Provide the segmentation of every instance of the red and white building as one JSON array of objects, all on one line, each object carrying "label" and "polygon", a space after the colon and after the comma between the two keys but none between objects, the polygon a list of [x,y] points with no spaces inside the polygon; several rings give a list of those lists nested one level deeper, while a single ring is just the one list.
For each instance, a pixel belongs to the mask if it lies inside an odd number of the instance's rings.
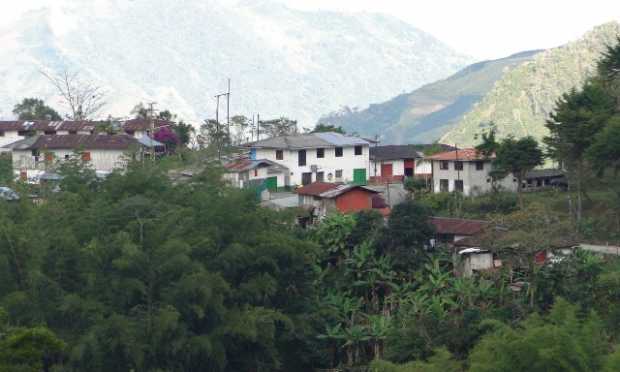
[{"label": "red and white building", "polygon": [[339,184],[321,182],[317,182],[295,189],[299,199],[299,207],[312,208],[314,217],[320,219],[331,213],[353,213],[365,210],[372,210],[374,204],[381,213],[385,215],[385,210],[387,206],[376,199],[379,195],[379,192],[368,187],[359,185],[347,184]]}]

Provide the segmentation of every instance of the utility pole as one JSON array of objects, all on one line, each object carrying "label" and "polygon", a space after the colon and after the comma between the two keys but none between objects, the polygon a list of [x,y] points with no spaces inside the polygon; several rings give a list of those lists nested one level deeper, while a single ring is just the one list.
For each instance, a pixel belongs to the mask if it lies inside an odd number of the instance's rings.
[{"label": "utility pole", "polygon": [[260,115],[258,112],[257,117],[257,141],[260,141]]},{"label": "utility pole", "polygon": [[228,78],[228,90],[226,95],[227,99],[227,128],[229,139],[230,137],[230,104],[231,84],[231,80],[232,79]]},{"label": "utility pole", "polygon": [[155,151],[154,140],[153,142],[155,132],[154,115],[154,105],[157,103],[153,101],[148,103],[149,107],[149,130],[147,133],[150,131],[150,135],[146,135],[149,139],[149,142],[151,146],[151,156],[153,163],[155,160]]}]

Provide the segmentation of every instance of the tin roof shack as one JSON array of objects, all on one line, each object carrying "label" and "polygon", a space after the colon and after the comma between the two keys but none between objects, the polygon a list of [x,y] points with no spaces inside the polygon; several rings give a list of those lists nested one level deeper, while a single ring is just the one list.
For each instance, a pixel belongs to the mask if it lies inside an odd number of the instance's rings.
[{"label": "tin roof shack", "polygon": [[436,235],[436,240],[441,243],[445,243],[449,245],[453,245],[462,240],[478,236],[483,233],[484,229],[489,225],[489,221],[467,219],[440,217],[432,217],[430,222],[435,227]]},{"label": "tin roof shack", "polygon": [[[373,208],[373,199],[379,192],[365,186],[346,184],[339,184],[320,182],[316,182],[309,185],[298,188],[296,192],[299,198],[299,206],[304,207],[314,207],[314,217],[320,219],[331,213],[337,212],[342,213],[352,213],[364,210],[369,210]],[[375,205],[385,208],[385,204],[375,200]]]},{"label": "tin roof shack", "polygon": [[460,250],[458,253],[460,257],[460,263],[457,267],[458,274],[465,277],[472,277],[474,273],[489,270],[495,268],[496,261],[491,251],[475,247]]},{"label": "tin roof shack", "polygon": [[531,191],[549,188],[557,188],[567,190],[568,184],[565,172],[559,169],[536,169],[526,172],[524,188],[525,191]]}]

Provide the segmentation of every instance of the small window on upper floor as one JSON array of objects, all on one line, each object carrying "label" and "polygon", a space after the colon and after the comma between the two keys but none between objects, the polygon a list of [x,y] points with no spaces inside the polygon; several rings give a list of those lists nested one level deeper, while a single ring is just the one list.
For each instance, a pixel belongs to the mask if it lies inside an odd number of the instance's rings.
[{"label": "small window on upper floor", "polygon": [[284,154],[283,150],[276,150],[276,160],[283,160],[284,158]]},{"label": "small window on upper floor", "polygon": [[338,180],[342,178],[343,172],[342,170],[336,170],[335,173],[335,178]]},{"label": "small window on upper floor", "polygon": [[341,147],[336,147],[335,150],[335,157],[342,157],[343,155],[343,148]]},{"label": "small window on upper floor", "polygon": [[4,131],[0,131],[0,137],[4,137],[5,135]]},{"label": "small window on upper floor", "polygon": [[324,148],[317,148],[316,153],[316,157],[319,158],[324,158]]},{"label": "small window on upper floor", "polygon": [[44,134],[47,135],[55,135],[56,133],[56,131],[52,130],[48,130],[50,131],[44,131]]},{"label": "small window on upper floor", "polygon": [[447,161],[440,161],[440,169],[443,170],[448,170],[449,168],[449,162]]},{"label": "small window on upper floor", "polygon": [[361,146],[355,146],[354,149],[354,153],[357,157],[357,155],[362,155],[363,153],[363,147]]},{"label": "small window on upper floor", "polygon": [[454,165],[454,169],[457,170],[463,170],[463,162],[459,161],[455,161]]},{"label": "small window on upper floor", "polygon": [[477,161],[475,162],[476,170],[482,171],[480,170],[484,170],[484,162],[482,161]]},{"label": "small window on upper floor", "polygon": [[77,131],[71,130],[67,132],[71,135],[76,135],[77,133]]}]

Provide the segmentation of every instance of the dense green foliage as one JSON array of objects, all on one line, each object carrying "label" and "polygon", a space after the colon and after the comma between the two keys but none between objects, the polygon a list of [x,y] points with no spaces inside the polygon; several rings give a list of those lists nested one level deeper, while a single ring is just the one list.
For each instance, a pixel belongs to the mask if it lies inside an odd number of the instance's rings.
[{"label": "dense green foliage", "polygon": [[58,121],[62,119],[59,113],[52,108],[46,105],[43,100],[35,98],[24,98],[21,103],[15,105],[13,112],[18,118],[20,120],[47,120]]}]

